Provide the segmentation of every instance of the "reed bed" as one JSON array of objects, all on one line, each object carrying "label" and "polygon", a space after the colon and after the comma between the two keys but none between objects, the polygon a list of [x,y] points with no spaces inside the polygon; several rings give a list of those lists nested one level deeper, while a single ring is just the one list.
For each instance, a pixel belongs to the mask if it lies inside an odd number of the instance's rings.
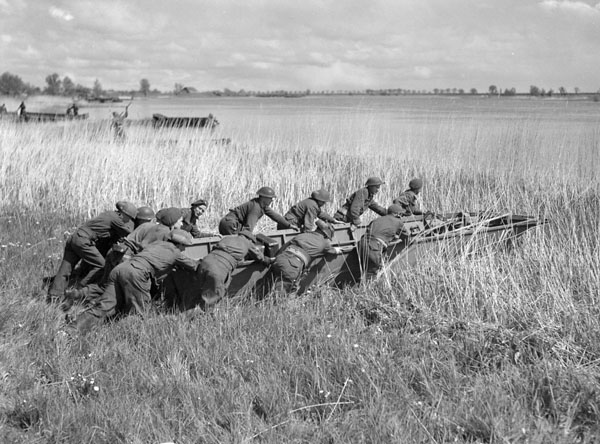
[{"label": "reed bed", "polygon": [[[600,292],[600,181],[598,177],[600,134],[596,127],[567,120],[459,118],[451,115],[390,124],[348,113],[326,128],[315,117],[264,127],[250,121],[233,134],[155,129],[131,125],[124,143],[115,143],[108,126],[96,123],[17,125],[0,122],[0,302],[0,437],[2,442],[178,443],[231,442],[596,442],[600,437],[600,333],[598,299]],[[334,195],[330,213],[371,174],[385,179],[378,201],[386,206],[414,175],[425,178],[424,207],[441,213],[460,210],[521,213],[549,219],[551,223],[530,231],[514,249],[480,249],[473,255],[451,259],[439,255],[417,269],[389,268],[379,281],[344,290],[316,289],[304,296],[260,302],[235,299],[223,302],[212,316],[191,312],[176,314],[153,313],[144,319],[133,317],[107,325],[85,342],[66,331],[61,311],[44,303],[42,277],[56,270],[62,253],[62,232],[126,198],[142,206],[186,206],[198,196],[211,202],[204,223],[213,230],[228,208],[248,200],[261,185],[273,186],[279,195],[273,206],[280,212],[322,186]],[[271,221],[262,221],[258,230],[273,228]],[[215,141],[230,136],[231,145]]]}]

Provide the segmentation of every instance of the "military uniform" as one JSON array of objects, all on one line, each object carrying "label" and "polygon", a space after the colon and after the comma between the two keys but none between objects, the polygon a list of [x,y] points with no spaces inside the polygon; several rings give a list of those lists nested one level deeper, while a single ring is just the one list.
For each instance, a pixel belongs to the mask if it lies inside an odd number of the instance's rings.
[{"label": "military uniform", "polygon": [[62,262],[48,291],[48,297],[53,298],[62,297],[67,286],[69,277],[77,263],[82,260],[87,267],[87,273],[79,283],[83,286],[100,277],[99,272],[105,265],[104,255],[110,246],[120,238],[128,235],[132,231],[133,222],[125,223],[116,211],[108,211],[101,214],[95,218],[88,221],[81,226],[76,231],[67,241]]},{"label": "military uniform", "polygon": [[394,199],[393,203],[401,206],[404,211],[403,215],[407,216],[412,215],[419,215],[423,214],[420,208],[418,200],[418,195],[411,188],[402,193],[398,198]]},{"label": "military uniform", "polygon": [[[313,197],[301,201],[295,205],[285,214],[284,218],[290,223],[305,231],[312,231],[316,228],[315,223],[316,219],[320,219],[334,224],[335,219],[323,211],[322,208]],[[277,229],[285,229],[286,227],[278,223]]]},{"label": "military uniform", "polygon": [[199,230],[197,223],[198,219],[191,208],[182,209],[183,216],[181,229],[185,231],[190,232],[193,238],[200,238],[211,237],[214,235],[210,233],[204,233]]},{"label": "military uniform", "polygon": [[329,239],[325,238],[321,232],[314,231],[299,234],[292,239],[282,252],[279,253],[271,266],[269,281],[280,283],[283,290],[289,292],[301,276],[303,271],[308,269],[312,261],[327,254],[336,254],[337,252]]},{"label": "military uniform", "polygon": [[202,261],[197,271],[197,276],[200,282],[201,294],[202,298],[206,304],[213,304],[224,297],[230,284],[231,274],[241,261],[248,257],[261,261],[265,261],[263,254],[259,248],[250,240],[246,236],[239,235],[223,238],[207,256]]},{"label": "military uniform", "polygon": [[[130,259],[136,254],[140,253],[149,244],[159,241],[167,241],[171,232],[170,228],[164,225],[153,222],[146,222],[139,226],[120,243],[113,246],[109,251],[105,259],[105,263],[102,276],[100,280],[83,287],[81,289],[71,292],[67,299],[82,300],[93,301],[100,297],[104,291],[110,279],[110,274],[115,267],[121,263]],[[67,302],[64,309],[67,309],[72,303]]]},{"label": "military uniform", "polygon": [[219,222],[219,232],[223,235],[227,235],[236,234],[243,230],[248,230],[253,232],[260,218],[266,215],[281,226],[285,228],[291,228],[290,223],[282,216],[276,212],[269,206],[262,207],[258,198],[255,198],[233,209],[230,209],[229,213]]},{"label": "military uniform", "polygon": [[167,274],[176,266],[195,271],[198,262],[184,255],[177,246],[170,242],[158,241],[145,247],[143,251],[136,255],[129,261],[120,264],[111,271],[109,281],[104,292],[95,303],[87,312],[97,318],[104,318],[120,312],[129,313],[142,313],[147,309],[151,299],[150,292],[153,279],[158,276]]},{"label": "military uniform", "polygon": [[361,215],[368,209],[370,209],[383,217],[387,213],[386,209],[377,203],[374,199],[374,195],[369,193],[368,187],[365,187],[358,190],[349,197],[340,209],[335,213],[334,218],[339,221],[351,223],[355,225],[359,225],[361,221]]},{"label": "military uniform", "polygon": [[369,277],[377,273],[382,264],[383,258],[383,254],[387,248],[388,244],[396,237],[400,235],[404,230],[403,222],[397,216],[389,214],[378,218],[372,221],[367,228],[366,232],[358,243],[357,250],[364,277]]}]

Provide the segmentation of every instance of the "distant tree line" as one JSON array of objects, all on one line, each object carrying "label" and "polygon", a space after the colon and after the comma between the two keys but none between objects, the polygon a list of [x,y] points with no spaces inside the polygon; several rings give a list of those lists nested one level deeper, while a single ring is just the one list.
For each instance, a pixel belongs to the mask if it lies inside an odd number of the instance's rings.
[{"label": "distant tree line", "polygon": [[[89,87],[77,84],[68,76],[61,77],[56,72],[45,77],[46,84],[44,89],[25,82],[17,75],[5,71],[0,77],[0,94],[17,96],[23,94],[33,95],[38,94],[56,95],[74,97],[101,97],[107,94],[128,94],[133,95],[137,93],[147,96],[152,93],[160,93],[157,89],[152,90],[148,78],[140,79],[138,90],[120,91],[105,91],[98,79],[95,80],[93,86]],[[247,91],[243,89],[235,91],[225,87],[222,91],[218,90],[208,91],[202,94],[227,97],[233,96],[240,97],[254,96],[261,97],[298,97],[310,95],[428,95],[479,95],[477,88],[471,88],[468,92],[461,88],[435,88],[431,91],[399,88],[352,90],[331,90],[311,91],[310,89],[300,90]],[[546,89],[531,85],[528,93],[518,94],[515,87],[501,89],[495,85],[490,85],[486,94],[490,96],[504,96],[527,95],[538,97],[566,96],[570,94],[564,86],[560,86],[556,91],[552,88]],[[194,88],[185,86],[179,83],[175,83],[173,93],[176,95],[199,92]],[[575,95],[580,94],[580,89],[574,86],[573,90]],[[593,96],[598,97],[600,90]]]},{"label": "distant tree line", "polygon": [[[108,93],[103,88],[99,80],[97,78],[91,88],[74,82],[68,75],[61,78],[59,74],[55,73],[46,76],[45,81],[46,83],[44,89],[25,82],[17,75],[5,71],[0,77],[0,94],[16,96],[23,94],[33,95],[38,94],[44,94],[56,96],[81,97],[100,97]],[[149,80],[145,78],[140,80],[140,87],[138,91],[133,90],[127,91],[108,91],[111,93],[120,94],[120,93],[133,95],[138,92],[146,96],[151,92]],[[160,91],[154,90],[154,94]]]}]

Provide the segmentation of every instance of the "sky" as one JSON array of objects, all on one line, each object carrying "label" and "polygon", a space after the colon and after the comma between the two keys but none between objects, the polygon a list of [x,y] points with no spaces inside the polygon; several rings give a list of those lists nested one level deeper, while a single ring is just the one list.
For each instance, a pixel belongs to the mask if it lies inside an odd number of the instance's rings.
[{"label": "sky", "polygon": [[202,91],[227,89],[253,91],[354,90],[395,88],[425,90],[453,88],[486,92],[490,85],[528,93],[530,85],[557,90],[562,86],[568,91],[596,91],[600,89],[600,0],[234,0],[0,0],[0,73],[9,72],[36,86],[45,87],[45,77],[53,73],[69,77],[76,83],[91,87],[97,78],[104,89],[137,90],[143,77],[149,80],[152,89],[172,91],[176,82]]}]

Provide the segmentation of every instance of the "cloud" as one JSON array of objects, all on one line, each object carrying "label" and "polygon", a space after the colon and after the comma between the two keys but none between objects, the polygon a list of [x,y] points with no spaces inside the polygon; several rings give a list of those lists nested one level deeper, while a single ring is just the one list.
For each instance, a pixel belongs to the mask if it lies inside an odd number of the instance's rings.
[{"label": "cloud", "polygon": [[416,66],[414,69],[415,74],[419,77],[427,79],[431,77],[432,73],[432,69],[428,67],[420,66]]},{"label": "cloud", "polygon": [[68,12],[54,6],[49,7],[49,12],[51,16],[60,19],[67,21],[70,21],[74,19],[74,16]]},{"label": "cloud", "polygon": [[568,13],[574,13],[586,16],[600,17],[600,3],[593,6],[582,1],[560,0],[543,0],[540,4],[541,7],[548,10],[560,11],[564,11]]},{"label": "cloud", "polygon": [[11,35],[3,34],[1,35],[0,36],[0,41],[2,41],[4,43],[8,43],[12,42],[13,39]]}]

